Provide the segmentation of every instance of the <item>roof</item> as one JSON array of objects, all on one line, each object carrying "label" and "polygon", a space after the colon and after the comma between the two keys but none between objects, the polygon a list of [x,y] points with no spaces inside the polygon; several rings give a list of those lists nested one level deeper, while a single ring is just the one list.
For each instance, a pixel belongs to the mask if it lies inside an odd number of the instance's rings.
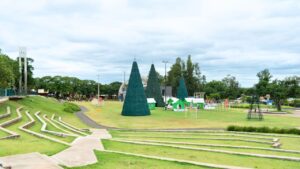
[{"label": "roof", "polygon": [[156,103],[156,102],[154,98],[147,98],[147,103]]},{"label": "roof", "polygon": [[205,103],[203,98],[185,98],[186,101],[192,103],[190,102],[197,103]]}]

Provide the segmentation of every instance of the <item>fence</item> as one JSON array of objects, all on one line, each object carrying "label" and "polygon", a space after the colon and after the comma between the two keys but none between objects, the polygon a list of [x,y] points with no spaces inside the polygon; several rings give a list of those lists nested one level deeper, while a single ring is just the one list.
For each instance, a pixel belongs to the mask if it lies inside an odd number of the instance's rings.
[{"label": "fence", "polygon": [[0,96],[15,96],[17,93],[16,94],[15,90],[11,89],[0,89]]}]

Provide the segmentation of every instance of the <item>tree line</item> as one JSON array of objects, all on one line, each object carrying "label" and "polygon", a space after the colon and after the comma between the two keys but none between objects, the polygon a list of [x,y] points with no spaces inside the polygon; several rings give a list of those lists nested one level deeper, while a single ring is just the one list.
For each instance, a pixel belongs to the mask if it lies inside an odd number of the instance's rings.
[{"label": "tree line", "polygon": [[[180,58],[181,57],[176,58],[175,63],[171,65],[170,69],[167,74],[166,83],[163,76],[157,73],[159,81],[163,86],[165,84],[172,87],[173,96],[176,96],[176,92],[179,85],[180,77],[184,78],[188,93],[189,96],[193,96],[195,92],[206,92],[205,99],[222,100],[227,98],[230,99],[235,99],[240,97],[256,95],[261,96],[266,96],[268,93],[278,107],[288,98],[300,98],[300,90],[299,85],[300,77],[298,76],[287,77],[283,80],[273,79],[271,74],[268,69],[263,70],[257,73],[258,83],[249,88],[242,88],[236,77],[229,75],[220,80],[206,81],[206,76],[201,73],[199,63],[191,61],[193,56],[189,55],[186,61]],[[57,98],[84,99],[88,99],[97,96],[97,82],[92,80],[82,80],[75,77],[59,76],[47,76],[39,78],[33,78],[33,72],[34,68],[32,64],[34,60],[28,57],[28,89],[45,89],[52,95]],[[18,91],[19,87],[18,81],[20,76],[18,64],[18,57],[16,60],[12,59],[7,55],[0,53],[0,88],[9,88]],[[100,84],[101,94],[106,94],[110,96],[117,95],[121,82],[113,82],[109,84]],[[22,58],[20,63],[24,64],[24,60]]]}]

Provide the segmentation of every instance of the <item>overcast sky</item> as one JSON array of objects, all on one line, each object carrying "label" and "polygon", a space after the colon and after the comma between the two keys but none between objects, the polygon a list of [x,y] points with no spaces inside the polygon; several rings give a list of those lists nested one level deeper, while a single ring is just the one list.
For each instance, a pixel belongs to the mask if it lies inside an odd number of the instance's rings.
[{"label": "overcast sky", "polygon": [[252,86],[257,81],[256,72],[268,67],[275,78],[280,78],[293,75],[300,75],[300,0],[147,0],[21,0],[0,0],[0,47],[3,52],[14,58],[18,57],[18,46],[27,46],[28,56],[34,58],[35,78],[47,75],[61,75],[74,76],[84,79],[97,79],[97,74],[100,73],[102,83],[108,83],[114,81],[122,81],[124,71],[129,75],[132,62],[136,57],[142,75],[147,76],[151,63],[155,63],[156,69],[164,75],[164,65],[161,60],[167,60],[171,63],[175,62],[176,57],[186,58],[190,53],[194,62],[199,62],[202,73],[206,75],[207,80],[219,80],[228,74],[235,76],[244,87]]}]

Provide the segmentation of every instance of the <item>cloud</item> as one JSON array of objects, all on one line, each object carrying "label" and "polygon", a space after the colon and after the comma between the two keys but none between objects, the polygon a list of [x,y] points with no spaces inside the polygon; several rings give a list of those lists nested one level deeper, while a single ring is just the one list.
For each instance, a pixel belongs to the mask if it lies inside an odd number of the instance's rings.
[{"label": "cloud", "polygon": [[236,76],[243,86],[251,86],[257,81],[256,72],[268,67],[275,78],[282,78],[287,76],[300,74],[300,36],[300,2],[296,0],[288,0],[284,1],[276,0],[220,0],[167,0],[163,1],[155,0],[148,1],[126,0],[96,0],[86,1],[82,0],[74,1],[45,0],[37,1],[29,0],[23,1],[3,0],[0,7],[0,48],[6,53],[13,57],[18,57],[18,46],[26,46],[30,57],[34,58],[35,76],[56,75],[56,74],[74,76],[84,79],[97,79],[97,74],[101,74],[101,82],[108,83],[114,81],[121,81],[124,71],[129,74],[132,62],[135,57],[139,64],[142,75],[147,76],[151,63],[155,64],[158,71],[164,75],[164,65],[161,60],[169,60],[170,63],[175,62],[176,57],[186,58],[190,53],[194,62],[199,62],[202,72],[206,75],[208,80],[221,79],[228,74]]}]

